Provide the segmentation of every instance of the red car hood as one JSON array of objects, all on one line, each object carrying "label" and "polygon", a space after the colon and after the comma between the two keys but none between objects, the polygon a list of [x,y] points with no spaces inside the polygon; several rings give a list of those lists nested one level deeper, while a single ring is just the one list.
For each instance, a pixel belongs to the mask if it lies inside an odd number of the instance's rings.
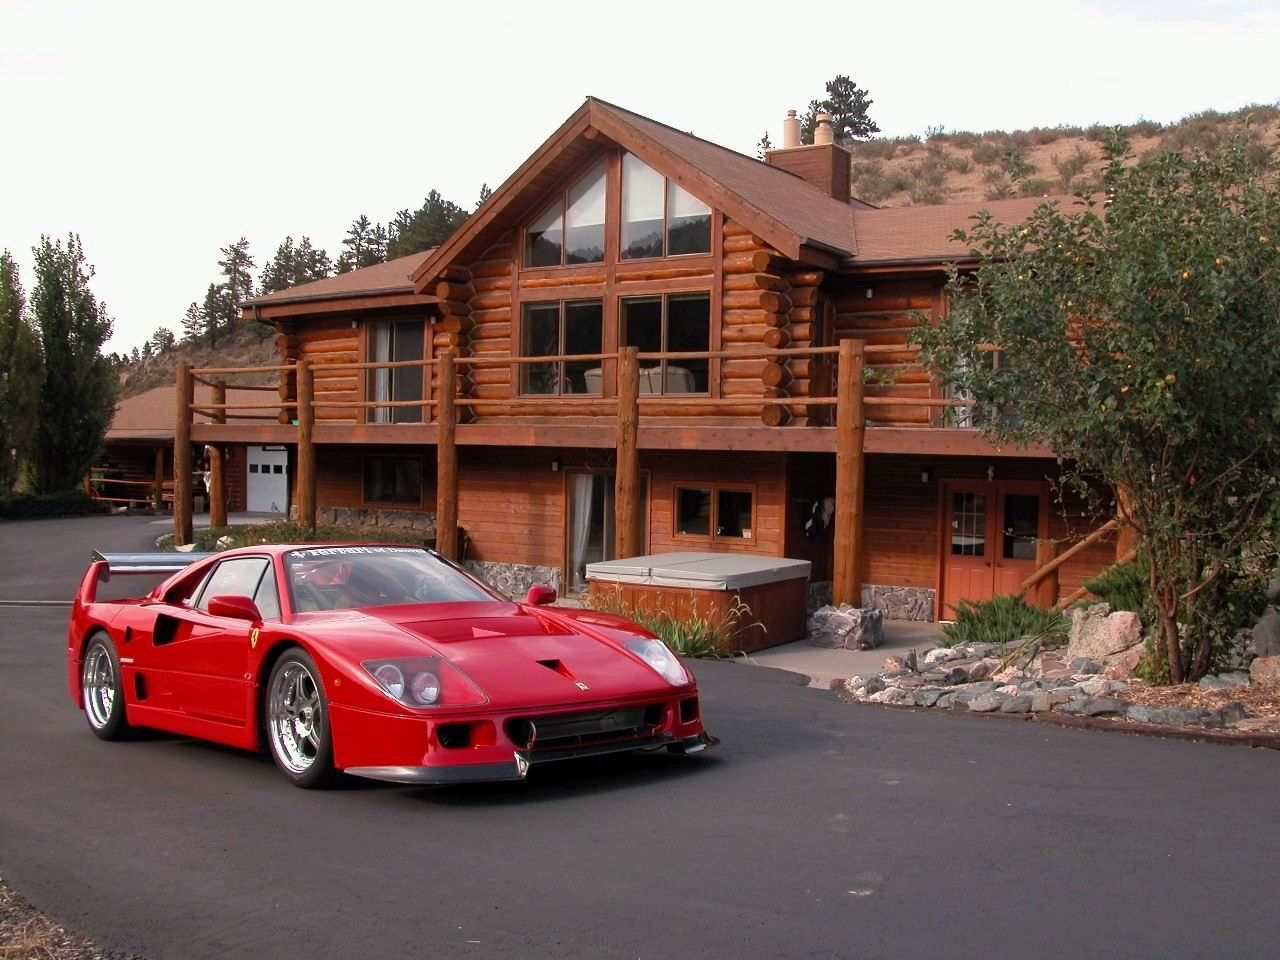
[{"label": "red car hood", "polygon": [[649,666],[610,641],[578,631],[572,620],[513,603],[491,602],[361,609],[360,614],[390,625],[421,640],[468,675],[498,706],[568,705],[644,695],[666,696],[673,688]]}]

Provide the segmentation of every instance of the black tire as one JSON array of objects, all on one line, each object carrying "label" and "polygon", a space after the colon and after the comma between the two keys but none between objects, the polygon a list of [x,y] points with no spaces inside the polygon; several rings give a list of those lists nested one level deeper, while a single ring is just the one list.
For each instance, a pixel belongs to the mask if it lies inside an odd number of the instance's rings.
[{"label": "black tire", "polygon": [[81,692],[83,713],[92,732],[102,740],[111,741],[125,739],[132,732],[126,718],[123,681],[120,661],[114,643],[106,631],[99,630],[90,636],[85,648],[81,666]]},{"label": "black tire", "polygon": [[301,648],[291,648],[281,655],[271,672],[264,696],[263,727],[268,749],[278,769],[291,782],[301,788],[311,789],[328,787],[335,781],[329,708],[318,669],[310,656]]}]

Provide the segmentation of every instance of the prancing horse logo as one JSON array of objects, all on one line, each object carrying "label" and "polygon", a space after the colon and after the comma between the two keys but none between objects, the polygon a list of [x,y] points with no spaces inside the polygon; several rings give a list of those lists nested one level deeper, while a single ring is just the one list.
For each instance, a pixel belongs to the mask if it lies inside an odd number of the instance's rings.
[{"label": "prancing horse logo", "polygon": [[589,686],[585,683],[581,681],[575,681],[576,685],[580,691],[586,692],[589,690]]}]

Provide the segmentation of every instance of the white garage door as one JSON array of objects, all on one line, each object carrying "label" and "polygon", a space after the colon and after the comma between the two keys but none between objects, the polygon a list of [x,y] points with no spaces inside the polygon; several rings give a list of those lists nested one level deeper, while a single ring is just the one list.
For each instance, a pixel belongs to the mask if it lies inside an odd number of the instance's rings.
[{"label": "white garage door", "polygon": [[246,507],[249,512],[278,513],[283,514],[287,512],[288,502],[288,474],[287,469],[288,455],[287,450],[250,446],[247,450],[248,473]]}]

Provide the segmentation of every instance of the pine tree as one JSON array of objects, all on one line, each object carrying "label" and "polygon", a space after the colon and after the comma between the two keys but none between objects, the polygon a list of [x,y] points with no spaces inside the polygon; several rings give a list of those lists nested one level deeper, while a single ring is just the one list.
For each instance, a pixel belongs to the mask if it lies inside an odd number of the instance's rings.
[{"label": "pine tree", "polygon": [[366,215],[362,214],[348,228],[347,234],[342,243],[346,249],[340,255],[337,262],[337,272],[342,273],[383,262],[387,259],[388,232],[382,224],[373,224]]},{"label": "pine tree", "polygon": [[111,336],[112,324],[105,307],[88,288],[95,271],[86,261],[79,235],[70,234],[65,244],[43,237],[34,251],[36,280],[31,306],[44,360],[44,376],[39,395],[33,463],[34,484],[38,493],[62,492],[76,487],[101,449],[114,410],[115,380],[109,361],[101,353],[101,346]]},{"label": "pine tree", "polygon": [[391,226],[387,254],[388,260],[425,250],[438,245],[448,238],[468,217],[467,211],[442,197],[439,192],[433,189],[428,194],[422,206],[417,211],[401,210],[396,216]]},{"label": "pine tree", "polygon": [[196,342],[206,331],[206,321],[199,304],[193,301],[189,305],[185,312],[181,322],[184,342]]},{"label": "pine tree", "polygon": [[847,75],[838,75],[824,85],[827,95],[824,99],[811,101],[801,123],[801,143],[812,144],[817,123],[817,114],[824,112],[830,115],[835,142],[847,145],[856,140],[865,139],[880,132],[880,128],[868,117],[867,110],[875,102],[867,98],[867,90],[859,88]]},{"label": "pine tree", "polygon": [[16,263],[7,250],[0,252],[0,494],[12,489],[31,453],[41,378],[41,365],[37,339],[27,316],[25,298]]},{"label": "pine tree", "polygon": [[230,329],[235,317],[235,305],[225,285],[209,283],[204,300],[200,309],[204,332],[210,344],[214,344],[219,334]]},{"label": "pine tree", "polygon": [[328,277],[333,274],[333,264],[327,252],[320,248],[315,247],[309,237],[303,235],[297,249],[297,254],[294,285],[311,282]]},{"label": "pine tree", "polygon": [[157,353],[164,352],[173,348],[176,341],[173,331],[167,327],[161,326],[152,334],[150,339]]},{"label": "pine tree", "polygon": [[304,236],[295,248],[292,237],[287,237],[278,247],[272,259],[263,270],[260,282],[260,293],[267,294],[327,277],[332,274],[332,265],[328,255],[324,250],[314,247],[310,239]]},{"label": "pine tree", "polygon": [[757,159],[765,160],[767,155],[768,151],[772,149],[772,144],[767,130],[757,144]]},{"label": "pine tree", "polygon": [[220,249],[221,258],[218,263],[224,278],[220,285],[224,294],[219,300],[223,312],[219,316],[217,326],[221,329],[232,329],[238,324],[240,303],[253,296],[253,281],[251,271],[255,263],[249,252],[248,240],[242,236],[239,240]]},{"label": "pine tree", "polygon": [[492,194],[493,191],[488,187],[487,183],[483,183],[480,189],[480,192],[478,200],[476,204],[476,209],[483,205],[489,198]]}]

